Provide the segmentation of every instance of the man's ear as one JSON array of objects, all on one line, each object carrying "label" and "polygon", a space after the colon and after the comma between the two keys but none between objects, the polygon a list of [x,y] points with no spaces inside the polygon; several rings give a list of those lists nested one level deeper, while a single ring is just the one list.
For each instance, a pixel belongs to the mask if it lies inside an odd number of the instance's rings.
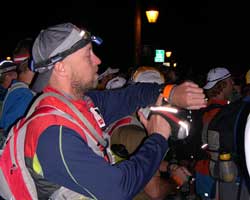
[{"label": "man's ear", "polygon": [[54,64],[54,72],[61,76],[65,76],[65,72],[66,72],[64,63],[62,62],[58,62]]}]

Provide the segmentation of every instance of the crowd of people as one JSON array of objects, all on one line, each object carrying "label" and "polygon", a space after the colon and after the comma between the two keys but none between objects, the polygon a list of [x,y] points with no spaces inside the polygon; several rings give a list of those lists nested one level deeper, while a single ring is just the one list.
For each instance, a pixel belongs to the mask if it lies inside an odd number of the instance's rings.
[{"label": "crowd of people", "polygon": [[[245,165],[241,140],[244,140],[244,128],[247,118],[246,112],[250,94],[249,83],[239,84],[226,66],[212,66],[207,74],[205,84],[201,85],[194,80],[179,76],[175,69],[162,66],[140,66],[129,72],[125,72],[118,68],[109,67],[102,73],[98,75],[98,67],[102,60],[94,53],[92,45],[100,45],[102,41],[99,37],[90,34],[86,29],[82,29],[71,23],[62,23],[47,28],[41,31],[34,40],[27,38],[19,42],[13,52],[13,59],[0,62],[0,89],[1,111],[0,115],[1,147],[5,146],[11,128],[16,128],[18,122],[28,116],[33,117],[27,125],[24,147],[25,168],[28,172],[36,191],[31,199],[109,199],[160,200],[182,199],[213,200],[242,200],[249,199],[248,173],[242,170]],[[231,160],[238,167],[237,178],[226,182],[219,177],[223,170],[219,160],[221,153],[231,154]],[[230,108],[233,114],[226,117],[236,120],[230,122],[232,133],[227,139],[224,132],[228,126],[226,119],[219,124],[224,128],[216,129],[211,124],[223,108]],[[226,142],[234,145],[231,149],[224,147]],[[244,123],[235,123],[240,118]],[[152,112],[152,107],[159,109]],[[0,194],[5,199],[11,198]],[[177,112],[172,114],[171,108]]]}]

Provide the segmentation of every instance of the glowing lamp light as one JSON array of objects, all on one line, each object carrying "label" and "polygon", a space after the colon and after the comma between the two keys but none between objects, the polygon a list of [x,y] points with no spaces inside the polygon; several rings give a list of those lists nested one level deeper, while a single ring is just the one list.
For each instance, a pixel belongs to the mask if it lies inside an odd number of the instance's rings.
[{"label": "glowing lamp light", "polygon": [[5,60],[11,60],[11,57],[9,56],[5,58],[7,59]]},{"label": "glowing lamp light", "polygon": [[159,15],[159,11],[155,10],[148,10],[147,12],[146,10],[146,15],[149,23],[156,23],[157,20]]},{"label": "glowing lamp light", "polygon": [[166,53],[165,53],[167,58],[171,57],[172,52],[170,51],[166,51]]}]

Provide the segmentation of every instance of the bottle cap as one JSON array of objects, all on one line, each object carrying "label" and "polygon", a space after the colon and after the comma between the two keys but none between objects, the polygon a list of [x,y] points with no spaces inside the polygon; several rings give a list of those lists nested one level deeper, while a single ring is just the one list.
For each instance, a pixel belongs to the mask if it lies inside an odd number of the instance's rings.
[{"label": "bottle cap", "polygon": [[230,153],[222,153],[224,154],[220,154],[220,160],[230,160],[231,158],[231,157]]}]

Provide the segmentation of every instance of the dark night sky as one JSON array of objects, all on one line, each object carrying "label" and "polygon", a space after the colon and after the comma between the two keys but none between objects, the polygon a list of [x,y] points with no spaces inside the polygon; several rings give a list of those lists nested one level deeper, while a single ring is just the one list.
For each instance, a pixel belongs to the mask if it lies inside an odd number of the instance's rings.
[{"label": "dark night sky", "polygon": [[[250,65],[249,57],[250,33],[249,29],[250,21],[250,12],[246,9],[249,7],[241,3],[222,1],[203,1],[155,0],[160,7],[160,15],[157,24],[147,24],[146,19],[143,12],[142,21],[142,43],[146,45],[155,44],[162,47],[172,49],[179,62],[192,67],[199,71],[203,71],[212,66],[222,65],[230,68],[235,71],[245,71]],[[56,4],[54,0],[52,5],[42,1],[37,2],[35,1],[31,4],[21,1],[14,3],[6,3],[5,7],[9,9],[8,14],[0,13],[1,30],[0,37],[0,57],[2,58],[11,53],[19,39],[26,37],[35,37],[41,29],[54,24],[68,21],[86,26],[92,32],[100,36],[104,39],[103,45],[96,51],[103,61],[102,66],[114,66],[126,68],[133,66],[134,42],[134,1],[115,1],[92,0],[88,1],[61,1]]]}]

